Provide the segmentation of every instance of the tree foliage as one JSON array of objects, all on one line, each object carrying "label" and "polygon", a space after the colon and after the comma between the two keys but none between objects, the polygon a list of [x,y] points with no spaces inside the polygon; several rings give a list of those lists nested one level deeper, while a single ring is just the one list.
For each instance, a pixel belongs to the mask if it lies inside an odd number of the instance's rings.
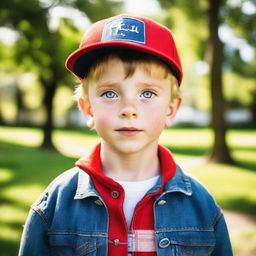
[{"label": "tree foliage", "polygon": [[[75,44],[77,47],[78,41],[74,36],[80,33],[72,24],[71,20],[63,19],[58,29],[51,29],[49,23],[50,11],[57,6],[66,6],[78,8],[86,14],[89,19],[93,21],[114,14],[120,6],[119,2],[113,2],[109,0],[79,0],[75,1],[64,0],[56,2],[52,1],[26,0],[27,1],[15,0],[0,1],[0,25],[4,26],[8,26],[14,29],[20,33],[20,37],[15,46],[16,59],[17,65],[22,65],[23,69],[38,73],[36,74],[44,89],[44,106],[46,113],[46,119],[43,127],[44,133],[44,139],[42,147],[47,148],[53,148],[52,138],[53,120],[53,99],[57,88],[60,83],[70,83],[71,77],[65,69],[65,59],[75,48]],[[66,37],[65,32],[68,28],[73,31],[73,37]]]},{"label": "tree foliage", "polygon": [[[228,148],[226,144],[226,126],[224,116],[226,105],[223,94],[223,83],[222,79],[223,69],[223,64],[230,67],[234,71],[245,76],[255,76],[255,60],[250,63],[244,62],[236,49],[232,49],[232,54],[228,55],[229,52],[224,50],[227,46],[224,45],[219,36],[219,27],[225,24],[233,29],[237,35],[245,39],[247,43],[255,46],[256,27],[255,24],[256,21],[255,14],[251,15],[246,14],[243,10],[243,5],[246,1],[255,5],[255,2],[251,0],[241,0],[239,5],[231,5],[231,1],[221,0],[211,0],[205,1],[201,0],[197,1],[193,0],[189,1],[183,0],[159,0],[160,3],[169,15],[168,11],[177,8],[185,12],[194,26],[198,27],[202,24],[207,24],[208,35],[202,34],[198,28],[198,35],[190,34],[199,40],[198,48],[194,48],[198,54],[198,58],[207,60],[210,65],[210,74],[209,79],[211,87],[212,111],[212,125],[215,137],[211,158],[219,162],[232,162]],[[176,23],[182,22],[179,19]]]}]

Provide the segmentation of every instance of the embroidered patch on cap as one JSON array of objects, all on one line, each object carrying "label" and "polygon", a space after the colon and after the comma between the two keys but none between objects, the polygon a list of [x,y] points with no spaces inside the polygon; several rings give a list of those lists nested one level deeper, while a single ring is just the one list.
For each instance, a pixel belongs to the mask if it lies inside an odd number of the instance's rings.
[{"label": "embroidered patch on cap", "polygon": [[145,44],[145,23],[142,21],[132,18],[125,17],[121,17],[113,20],[105,24],[104,29],[102,35],[102,40],[100,41],[105,42],[115,40],[129,41],[141,44]]}]

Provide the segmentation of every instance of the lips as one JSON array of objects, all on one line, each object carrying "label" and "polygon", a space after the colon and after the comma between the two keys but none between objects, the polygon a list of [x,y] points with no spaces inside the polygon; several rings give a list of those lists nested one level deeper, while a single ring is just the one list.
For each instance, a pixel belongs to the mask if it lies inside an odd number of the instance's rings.
[{"label": "lips", "polygon": [[134,127],[123,127],[115,130],[118,131],[143,131]]},{"label": "lips", "polygon": [[131,135],[134,135],[139,133],[143,130],[133,127],[124,127],[114,130],[116,131],[123,135],[129,135],[127,136]]}]

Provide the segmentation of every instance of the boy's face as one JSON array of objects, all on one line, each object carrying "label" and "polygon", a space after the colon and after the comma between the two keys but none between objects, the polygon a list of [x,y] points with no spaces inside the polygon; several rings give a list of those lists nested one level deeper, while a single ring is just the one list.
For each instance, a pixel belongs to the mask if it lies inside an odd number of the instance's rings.
[{"label": "boy's face", "polygon": [[158,144],[158,139],[162,131],[165,126],[170,126],[180,103],[180,98],[171,103],[170,87],[171,87],[169,79],[155,79],[147,75],[141,68],[137,67],[134,74],[126,79],[123,64],[118,58],[111,58],[104,68],[104,72],[101,76],[98,81],[89,83],[88,93],[89,105],[83,100],[80,100],[81,107],[85,113],[93,116],[96,130],[105,145],[113,149],[123,153],[133,153],[138,152],[153,144]]}]

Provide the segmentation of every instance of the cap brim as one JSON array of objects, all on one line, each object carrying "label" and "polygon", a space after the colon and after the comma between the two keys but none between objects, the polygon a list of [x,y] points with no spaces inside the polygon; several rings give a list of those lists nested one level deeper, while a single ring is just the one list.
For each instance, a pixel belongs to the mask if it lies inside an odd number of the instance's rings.
[{"label": "cap brim", "polygon": [[173,74],[177,79],[180,84],[181,79],[181,75],[177,66],[178,66],[174,61],[170,62],[169,56],[165,56],[160,52],[147,48],[147,46],[135,44],[131,42],[112,41],[110,42],[102,43],[102,42],[98,44],[94,44],[89,47],[82,48],[77,50],[71,54],[68,58],[66,62],[66,67],[80,79],[84,79],[91,66],[93,62],[106,53],[113,51],[122,50],[132,50],[149,54],[154,56],[165,63],[170,69]]}]

